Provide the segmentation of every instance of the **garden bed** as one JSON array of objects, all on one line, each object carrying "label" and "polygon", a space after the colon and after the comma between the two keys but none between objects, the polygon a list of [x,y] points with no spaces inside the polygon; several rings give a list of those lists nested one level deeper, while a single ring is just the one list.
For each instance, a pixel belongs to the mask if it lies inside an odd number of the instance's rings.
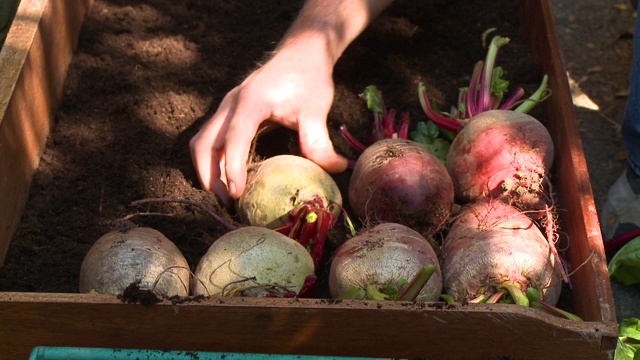
[{"label": "garden bed", "polygon": [[[74,34],[81,34],[76,52],[51,70],[45,58],[16,68],[17,83],[41,71],[66,78],[63,97],[61,79],[44,76],[43,82],[50,91],[33,111],[24,114],[29,93],[9,92],[11,102],[23,101],[15,110],[34,125],[16,128],[18,115],[3,115],[0,166],[11,178],[0,185],[1,195],[11,195],[11,208],[3,202],[0,214],[6,222],[0,243],[7,251],[0,274],[0,320],[3,324],[0,347],[20,357],[37,345],[59,345],[366,356],[461,358],[471,349],[480,356],[544,357],[553,354],[565,358],[608,358],[615,344],[616,328],[612,298],[590,185],[549,5],[546,1],[505,1],[499,10],[489,1],[397,2],[348,49],[335,68],[336,96],[328,123],[338,151],[354,156],[337,131],[343,123],[358,134],[370,128],[371,115],[357,94],[372,83],[383,90],[388,105],[411,112],[414,123],[424,118],[417,99],[417,81],[427,82],[431,95],[443,105],[453,104],[475,62],[485,56],[480,34],[495,26],[497,34],[513,38],[498,57],[508,79],[531,93],[538,85],[543,73],[549,75],[552,94],[535,112],[551,131],[557,150],[554,180],[559,196],[558,206],[562,233],[571,245],[566,257],[576,271],[572,276],[573,289],[565,294],[566,306],[586,320],[583,324],[554,318],[529,309],[505,305],[446,306],[421,303],[336,302],[325,299],[214,299],[176,304],[166,301],[151,307],[124,304],[112,296],[77,293],[80,264],[89,247],[106,231],[120,226],[145,225],[160,230],[180,247],[193,267],[209,245],[225,229],[199,210],[176,203],[151,208],[130,206],[133,201],[148,198],[180,198],[203,203],[231,222],[236,222],[233,212],[220,206],[213,195],[200,190],[189,155],[188,142],[227,91],[237,84],[274,46],[296,14],[301,2],[256,3],[184,1],[98,1],[92,8],[81,30],[82,7],[63,6],[56,2],[22,0],[42,7],[42,19],[26,55],[26,60],[37,52],[61,54],[73,47]],[[257,139],[257,158],[298,151],[296,133],[280,129]],[[53,13],[66,21],[69,36],[65,47],[47,48],[62,38],[50,39],[46,26],[56,29]],[[401,323],[409,335],[398,337],[380,323]],[[124,223],[123,217],[150,210],[171,216],[134,216]],[[258,342],[245,329],[264,328],[267,334]],[[516,339],[537,339],[535,349],[522,346]],[[29,158],[15,159],[21,147],[29,146]],[[349,175],[335,175],[339,185],[344,187]],[[55,112],[53,132],[48,136],[50,114]],[[344,236],[333,234],[334,246]],[[495,338],[506,339],[498,345],[490,345]]]}]

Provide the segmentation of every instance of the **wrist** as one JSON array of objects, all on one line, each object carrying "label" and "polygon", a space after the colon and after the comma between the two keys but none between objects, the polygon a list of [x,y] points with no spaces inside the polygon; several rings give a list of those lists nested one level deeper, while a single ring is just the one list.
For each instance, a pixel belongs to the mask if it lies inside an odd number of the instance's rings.
[{"label": "wrist", "polygon": [[323,55],[331,61],[332,67],[347,47],[368,25],[373,18],[377,17],[380,12],[390,4],[393,0],[307,0],[296,19],[285,36],[281,44],[282,49],[289,46],[311,46],[308,50],[316,50],[313,55]]},{"label": "wrist", "polygon": [[327,38],[327,34],[312,32],[303,32],[295,35],[286,37],[276,50],[275,55],[293,67],[298,67],[298,65],[305,65],[315,71],[320,71],[324,70],[330,74],[341,53],[332,47],[331,40]]}]

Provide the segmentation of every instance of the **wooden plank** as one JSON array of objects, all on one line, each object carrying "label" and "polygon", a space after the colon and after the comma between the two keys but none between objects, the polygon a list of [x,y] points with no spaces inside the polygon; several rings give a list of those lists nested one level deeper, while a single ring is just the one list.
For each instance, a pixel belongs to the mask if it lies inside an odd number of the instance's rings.
[{"label": "wooden plank", "polygon": [[0,54],[0,133],[0,220],[0,266],[3,264],[11,238],[19,222],[27,197],[33,172],[37,166],[46,141],[57,105],[61,99],[66,72],[80,29],[82,21],[93,0],[22,0],[17,10],[15,18]]},{"label": "wooden plank", "polygon": [[555,25],[549,0],[522,0],[524,37],[528,40],[531,53],[541,67],[543,72],[549,75],[549,86],[553,95],[542,103],[548,119],[548,126],[556,148],[554,184],[559,195],[559,219],[561,228],[568,238],[570,248],[568,254],[572,269],[577,271],[571,276],[575,312],[586,320],[608,322],[616,322],[615,308],[601,233],[584,153],[568,83],[567,72],[562,62]]},{"label": "wooden plank", "polygon": [[369,356],[403,358],[474,359],[508,355],[514,358],[531,359],[551,358],[566,359],[606,359],[612,354],[601,351],[603,338],[614,339],[617,333],[616,325],[593,322],[575,322],[546,315],[532,309],[510,305],[469,305],[448,309],[437,309],[426,303],[359,301],[333,301],[309,299],[224,298],[181,304],[162,303],[148,307],[122,303],[113,296],[85,294],[50,294],[0,293],[0,352],[9,358],[25,358],[35,345],[55,346],[159,349],[340,356]]}]

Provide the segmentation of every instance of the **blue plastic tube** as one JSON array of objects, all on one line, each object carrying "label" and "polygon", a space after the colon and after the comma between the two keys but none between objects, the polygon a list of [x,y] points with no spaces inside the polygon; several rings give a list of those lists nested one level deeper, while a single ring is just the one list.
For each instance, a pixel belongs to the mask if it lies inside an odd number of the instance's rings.
[{"label": "blue plastic tube", "polygon": [[130,360],[136,359],[141,360],[260,360],[332,360],[383,360],[383,358],[357,357],[339,357],[304,355],[264,354],[246,353],[208,352],[166,350],[130,349],[106,348],[64,347],[54,347],[41,346],[33,348],[29,360]]}]

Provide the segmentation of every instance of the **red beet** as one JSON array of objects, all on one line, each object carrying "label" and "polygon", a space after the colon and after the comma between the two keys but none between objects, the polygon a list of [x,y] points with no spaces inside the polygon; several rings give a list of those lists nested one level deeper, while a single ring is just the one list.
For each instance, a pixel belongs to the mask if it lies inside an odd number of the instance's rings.
[{"label": "red beet", "polygon": [[545,185],[553,163],[554,147],[550,136],[545,126],[530,115],[509,110],[492,110],[478,114],[469,121],[456,136],[450,147],[446,162],[446,166],[451,176],[455,190],[456,197],[463,202],[471,201],[483,196],[498,198],[523,210],[540,210],[550,203]]},{"label": "red beet", "polygon": [[500,201],[484,200],[466,206],[456,216],[444,240],[441,255],[441,262],[445,292],[459,301],[482,302],[496,302],[502,297],[510,297],[516,302],[527,300],[521,297],[531,288],[539,293],[546,304],[555,305],[560,295],[562,282],[561,261],[550,247],[554,245],[548,241],[533,221],[516,208]]},{"label": "red beet", "polygon": [[349,201],[354,214],[369,224],[376,224],[382,222],[395,222],[408,226],[430,237],[441,229],[450,215],[454,200],[453,184],[447,170],[438,158],[416,142],[402,139],[385,139],[376,142],[368,147],[360,156],[353,170],[349,186]]}]

